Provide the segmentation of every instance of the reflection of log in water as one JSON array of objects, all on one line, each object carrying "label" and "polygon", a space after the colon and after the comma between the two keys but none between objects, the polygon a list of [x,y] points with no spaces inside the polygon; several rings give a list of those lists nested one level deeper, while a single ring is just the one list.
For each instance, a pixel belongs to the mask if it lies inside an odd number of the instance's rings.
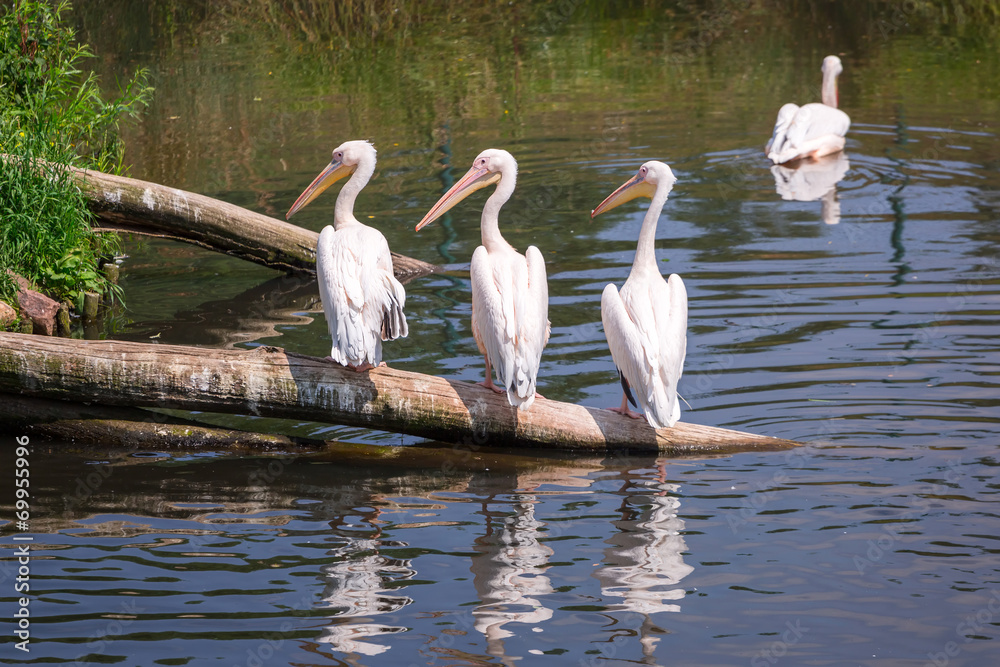
[{"label": "reflection of log in water", "polygon": [[[540,626],[552,634],[550,615],[566,622],[567,590],[554,591],[555,573],[571,574],[578,586],[591,572],[590,562],[568,569],[566,564],[593,534],[604,538],[602,563],[640,568],[666,564],[669,579],[683,577],[668,554],[684,551],[683,543],[659,540],[676,510],[654,499],[674,499],[676,488],[648,477],[653,458],[549,459],[486,452],[463,472],[441,470],[443,460],[459,464],[453,450],[406,449],[378,462],[349,447],[328,457],[329,465],[315,465],[325,458],[214,459],[214,464],[186,466],[185,474],[164,476],[131,451],[110,465],[89,466],[93,481],[79,479],[79,465],[52,466],[43,479],[46,487],[77,495],[39,497],[37,509],[45,533],[85,527],[90,538],[138,536],[129,549],[149,543],[153,560],[166,543],[183,544],[190,536],[215,535],[218,543],[246,540],[246,575],[273,579],[273,549],[265,538],[273,534],[302,550],[300,564],[290,566],[302,583],[263,594],[283,599],[275,619],[302,622],[300,633],[338,653],[344,664],[382,664],[379,655],[398,656],[384,664],[409,660],[399,648],[427,643],[430,650],[464,664],[533,664],[531,657],[510,655],[503,645],[525,647],[524,637]],[[623,585],[642,586],[649,579],[597,575],[608,616],[630,617],[616,612],[615,602],[629,597],[604,590]],[[465,597],[469,586],[462,562],[472,570],[476,595],[442,610],[414,591],[431,588]],[[602,631],[645,646],[656,639],[656,615],[644,619],[639,636],[624,634],[619,623]],[[488,658],[457,650],[456,642],[467,632],[470,646],[477,636],[486,638]],[[567,500],[595,501],[594,481],[605,486],[594,509],[566,510]],[[185,564],[213,571],[219,566],[195,552]],[[610,518],[608,503],[624,496],[628,502]],[[414,637],[416,626],[432,630],[429,637]],[[461,530],[447,529],[447,517],[461,524]],[[580,531],[576,520],[590,524],[595,531]],[[428,610],[441,610],[440,618],[429,621]],[[605,645],[597,640],[590,645],[597,651]],[[474,516],[488,517],[476,526]],[[209,497],[212,503],[191,503]],[[652,548],[660,557],[645,555]]]}]

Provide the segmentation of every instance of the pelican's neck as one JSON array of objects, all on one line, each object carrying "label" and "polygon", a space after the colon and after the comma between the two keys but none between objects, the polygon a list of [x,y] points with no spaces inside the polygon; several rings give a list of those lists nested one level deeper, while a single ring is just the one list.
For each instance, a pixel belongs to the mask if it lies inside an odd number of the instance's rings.
[{"label": "pelican's neck", "polygon": [[837,74],[831,69],[824,72],[821,94],[822,103],[833,108],[838,108]]},{"label": "pelican's neck", "polygon": [[501,177],[494,192],[488,199],[483,209],[481,220],[481,229],[482,243],[489,252],[502,247],[510,247],[500,233],[498,223],[498,215],[501,208],[509,199],[512,194],[516,184],[516,173],[508,169],[504,169],[501,173]]},{"label": "pelican's neck", "polygon": [[658,184],[651,201],[650,205],[644,218],[638,241],[635,259],[633,265],[633,271],[638,269],[642,270],[651,268],[659,273],[655,253],[655,240],[658,220],[673,184],[665,180],[661,180]]},{"label": "pelican's neck", "polygon": [[354,216],[354,205],[358,194],[366,186],[374,172],[376,162],[373,156],[366,156],[362,158],[348,181],[341,190],[337,198],[335,208],[334,227],[339,230],[344,227],[356,224],[361,224]]}]

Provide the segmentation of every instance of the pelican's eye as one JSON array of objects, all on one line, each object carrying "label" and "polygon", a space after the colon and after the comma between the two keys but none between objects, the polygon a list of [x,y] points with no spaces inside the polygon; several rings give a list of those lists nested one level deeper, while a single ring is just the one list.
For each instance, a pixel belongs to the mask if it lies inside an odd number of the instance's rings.
[{"label": "pelican's eye", "polygon": [[333,153],[333,155],[334,159],[338,161],[342,161],[344,156],[342,151],[337,151]]}]

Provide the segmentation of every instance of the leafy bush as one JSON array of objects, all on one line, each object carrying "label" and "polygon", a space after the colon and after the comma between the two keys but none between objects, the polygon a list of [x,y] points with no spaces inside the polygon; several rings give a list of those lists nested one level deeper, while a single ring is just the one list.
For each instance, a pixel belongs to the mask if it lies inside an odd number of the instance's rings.
[{"label": "leafy bush", "polygon": [[63,23],[63,14],[70,8],[66,1],[51,5],[43,1],[18,0],[0,16],[0,151],[3,155],[0,170],[0,298],[12,304],[17,292],[6,270],[17,272],[58,298],[79,299],[83,291],[109,292],[109,286],[97,269],[100,257],[113,255],[120,247],[117,236],[94,234],[91,227],[93,217],[69,172],[68,165],[122,173],[122,148],[117,133],[122,118],[136,115],[146,104],[152,91],[142,70],[121,89],[118,97],[106,102],[94,74],[82,71],[83,61],[94,56],[86,45],[75,43],[73,30]]}]

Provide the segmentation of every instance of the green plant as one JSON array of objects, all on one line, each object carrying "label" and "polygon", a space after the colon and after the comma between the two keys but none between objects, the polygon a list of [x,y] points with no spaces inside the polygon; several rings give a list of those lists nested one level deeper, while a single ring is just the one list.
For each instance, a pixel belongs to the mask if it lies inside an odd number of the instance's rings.
[{"label": "green plant", "polygon": [[52,290],[61,294],[73,302],[78,311],[83,309],[84,292],[99,292],[107,289],[112,299],[121,299],[121,287],[114,284],[107,284],[104,276],[94,268],[86,251],[77,247],[53,263],[42,267],[41,271],[46,285]]},{"label": "green plant", "polygon": [[62,18],[70,3],[17,0],[0,17],[0,151],[3,163],[0,178],[0,298],[12,302],[16,290],[6,271],[15,271],[58,298],[78,299],[83,291],[99,291],[121,299],[120,290],[114,289],[97,270],[100,257],[114,254],[120,248],[117,236],[94,234],[91,225],[93,219],[68,167],[86,167],[114,173],[122,173],[122,147],[117,133],[122,119],[136,115],[147,104],[152,92],[143,70],[122,86],[116,98],[104,100],[96,76],[83,70],[83,62],[94,56],[86,45],[76,43],[73,31]]}]

